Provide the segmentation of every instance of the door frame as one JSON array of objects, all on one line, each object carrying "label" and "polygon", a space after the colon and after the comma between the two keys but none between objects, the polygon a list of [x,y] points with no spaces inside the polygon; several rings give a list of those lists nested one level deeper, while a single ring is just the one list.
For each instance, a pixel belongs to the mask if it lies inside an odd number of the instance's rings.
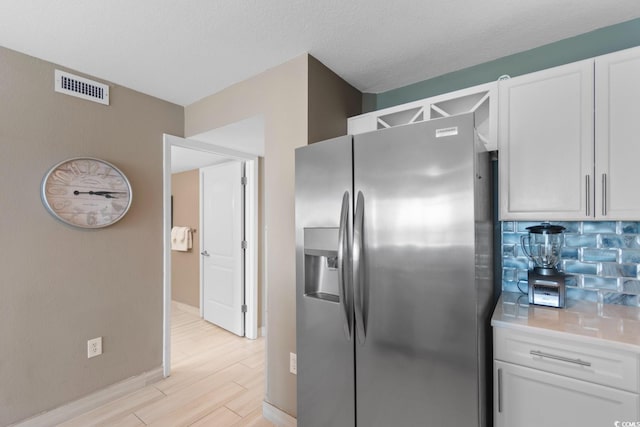
[{"label": "door frame", "polygon": [[[171,279],[171,249],[170,245],[171,219],[171,147],[175,146],[189,149],[217,154],[228,158],[245,162],[246,168],[247,183],[245,193],[245,238],[247,242],[247,248],[245,252],[245,302],[247,309],[245,316],[245,337],[251,339],[258,338],[258,232],[258,156],[233,150],[212,144],[183,138],[163,133],[163,373],[164,377],[169,377],[171,366],[171,298],[172,294]],[[202,303],[200,310],[202,315]]]}]

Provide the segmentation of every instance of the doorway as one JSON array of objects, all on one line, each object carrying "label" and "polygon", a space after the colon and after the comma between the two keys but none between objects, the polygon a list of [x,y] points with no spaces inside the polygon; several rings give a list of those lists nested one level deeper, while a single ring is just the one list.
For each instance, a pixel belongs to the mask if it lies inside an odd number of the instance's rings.
[{"label": "doorway", "polygon": [[[257,222],[258,214],[258,156],[237,151],[221,146],[189,139],[185,139],[165,134],[163,144],[164,160],[163,183],[163,206],[164,210],[163,221],[164,238],[163,253],[164,262],[163,277],[164,292],[163,317],[163,372],[165,377],[170,376],[171,364],[171,303],[172,299],[171,266],[171,181],[172,149],[177,148],[191,150],[202,155],[212,154],[224,157],[234,162],[243,162],[245,166],[246,184],[243,200],[245,221],[244,227],[245,241],[243,275],[245,279],[244,302],[246,309],[244,314],[245,336],[250,339],[256,339],[258,335],[258,250],[257,246],[258,226]],[[203,315],[202,293],[201,295],[200,315]],[[202,240],[202,233],[198,233],[198,239]]]}]

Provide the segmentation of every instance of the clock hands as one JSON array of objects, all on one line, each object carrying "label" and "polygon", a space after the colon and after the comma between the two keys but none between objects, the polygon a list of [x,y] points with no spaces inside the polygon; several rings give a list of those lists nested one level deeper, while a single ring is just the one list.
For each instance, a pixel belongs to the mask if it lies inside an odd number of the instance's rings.
[{"label": "clock hands", "polygon": [[94,195],[103,196],[106,198],[117,198],[117,196],[113,196],[113,194],[126,194],[126,192],[110,191],[87,191],[83,192],[76,190],[72,193],[75,195],[86,194]]}]

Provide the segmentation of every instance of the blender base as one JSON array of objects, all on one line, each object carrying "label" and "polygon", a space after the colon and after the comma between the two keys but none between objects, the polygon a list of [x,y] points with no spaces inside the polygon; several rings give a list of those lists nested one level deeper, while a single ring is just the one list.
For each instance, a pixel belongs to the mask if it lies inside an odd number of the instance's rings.
[{"label": "blender base", "polygon": [[551,274],[542,274],[534,270],[528,272],[528,296],[529,304],[539,305],[558,308],[563,308],[565,305],[565,297],[566,293],[565,282],[565,274],[561,273],[556,270],[552,271]]}]

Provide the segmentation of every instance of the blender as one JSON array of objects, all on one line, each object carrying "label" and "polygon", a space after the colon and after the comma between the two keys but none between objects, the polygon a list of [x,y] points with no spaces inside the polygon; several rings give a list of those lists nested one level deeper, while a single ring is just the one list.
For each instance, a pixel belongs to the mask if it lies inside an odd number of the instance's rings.
[{"label": "blender", "polygon": [[533,262],[535,268],[528,270],[528,299],[530,304],[541,305],[560,308],[565,306],[565,274],[556,269],[561,257],[561,249],[564,243],[564,227],[547,223],[543,223],[535,226],[527,227],[528,235],[520,237],[523,251]]}]

